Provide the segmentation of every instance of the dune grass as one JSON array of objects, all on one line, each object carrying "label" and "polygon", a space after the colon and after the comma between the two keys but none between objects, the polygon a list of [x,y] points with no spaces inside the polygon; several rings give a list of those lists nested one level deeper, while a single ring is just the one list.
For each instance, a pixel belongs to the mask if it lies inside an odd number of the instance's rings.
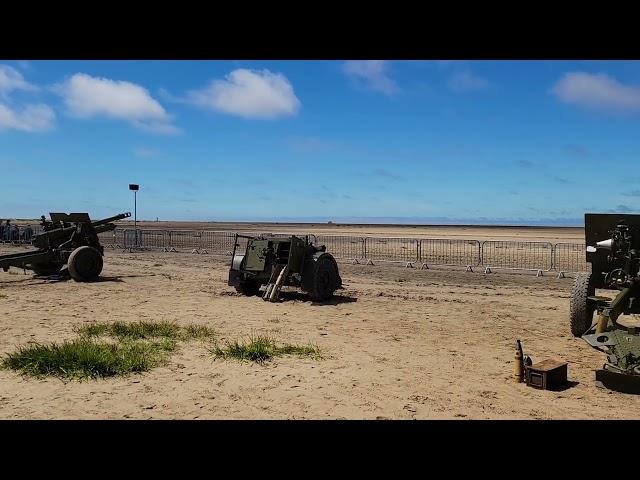
[{"label": "dune grass", "polygon": [[[38,377],[51,376],[68,379],[96,379],[148,371],[152,368],[166,363],[169,355],[177,349],[178,342],[196,339],[208,339],[214,336],[213,330],[207,326],[191,325],[184,327],[168,322],[141,322],[133,323],[116,322],[88,324],[76,329],[79,338],[59,344],[53,343],[46,345],[37,344],[19,347],[17,351],[6,355],[0,363],[0,367],[15,370],[23,374]],[[110,342],[105,337],[112,339]]]},{"label": "dune grass", "polygon": [[260,363],[268,361],[275,357],[285,355],[296,355],[302,357],[308,357],[316,359],[321,358],[320,351],[318,347],[311,345],[304,346],[287,344],[279,346],[274,338],[266,336],[249,337],[248,342],[227,342],[223,348],[217,345],[211,350],[215,357],[227,359],[231,358],[243,361],[250,361]]},{"label": "dune grass", "polygon": [[94,337],[107,336],[121,340],[146,340],[156,338],[160,338],[171,339],[177,341],[212,338],[215,334],[213,330],[207,326],[191,324],[185,327],[183,327],[171,322],[147,322],[141,321],[133,323],[118,322],[110,323],[96,323],[83,326],[76,330],[81,336],[88,337]]},{"label": "dune grass", "polygon": [[51,376],[68,379],[94,379],[125,375],[131,373],[147,371],[156,366],[163,364],[166,360],[167,355],[176,346],[166,342],[145,343],[139,342],[124,342],[113,344],[98,342],[85,338],[81,338],[70,341],[66,341],[60,344],[53,343],[48,345],[31,345],[20,347],[16,352],[8,354],[2,361],[2,367],[15,370],[23,374],[38,377]]},{"label": "dune grass", "polygon": [[206,326],[192,324],[183,326],[168,322],[141,322],[132,323],[119,322],[87,324],[76,329],[79,337],[73,340],[44,345],[34,344],[20,347],[0,360],[0,367],[14,370],[25,375],[40,377],[52,376],[64,379],[98,379],[144,372],[166,363],[170,354],[176,350],[179,342],[197,339],[214,341],[211,351],[215,357],[262,363],[279,356],[290,355],[320,359],[320,349],[312,345],[279,344],[275,339],[268,336],[252,336],[245,342],[228,342],[222,348],[216,343],[214,331]]}]

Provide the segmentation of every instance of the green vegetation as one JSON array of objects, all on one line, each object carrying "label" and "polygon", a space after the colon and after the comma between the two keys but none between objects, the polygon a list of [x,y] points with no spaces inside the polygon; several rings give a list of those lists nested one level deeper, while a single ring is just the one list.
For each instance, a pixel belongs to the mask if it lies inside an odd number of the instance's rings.
[{"label": "green vegetation", "polygon": [[212,351],[216,357],[225,358],[232,358],[243,361],[251,361],[261,363],[270,360],[274,357],[285,355],[295,355],[303,357],[309,357],[317,359],[321,358],[319,348],[311,345],[305,346],[286,344],[278,346],[275,340],[266,336],[259,336],[255,337],[250,337],[248,342],[239,343],[238,341],[231,342],[227,342],[226,346],[222,348],[216,345]]},{"label": "green vegetation", "polygon": [[[61,343],[52,343],[47,345],[35,344],[19,347],[17,351],[6,355],[0,362],[0,367],[17,371],[23,374],[38,377],[51,376],[66,379],[96,379],[145,372],[155,367],[166,363],[170,354],[176,350],[179,342],[197,339],[206,340],[215,338],[214,330],[206,326],[196,325],[181,326],[168,322],[139,322],[133,323],[116,322],[87,324],[76,329],[79,338]],[[311,345],[304,346],[278,343],[273,338],[266,336],[249,337],[249,342],[238,342],[228,343],[222,348],[215,344],[211,352],[217,357],[260,362],[266,362],[277,356],[292,355],[317,359],[321,358],[318,347]]]},{"label": "green vegetation", "polygon": [[[39,377],[48,376],[70,379],[96,379],[147,371],[166,362],[170,353],[175,352],[179,341],[212,338],[215,332],[207,326],[191,325],[183,327],[167,322],[142,322],[132,323],[116,322],[114,323],[97,323],[85,325],[76,330],[80,337],[71,341],[66,341],[61,344],[33,345],[21,347],[15,352],[7,355],[0,363],[1,367],[15,370],[23,374]],[[116,340],[116,344],[103,338],[100,342],[96,337],[109,337]]]},{"label": "green vegetation", "polygon": [[98,343],[85,338],[81,338],[59,344],[53,343],[49,345],[32,345],[21,347],[15,352],[7,355],[2,362],[3,367],[15,370],[24,374],[38,377],[49,376],[71,379],[102,378],[128,374],[135,372],[143,372],[163,363],[166,359],[166,354],[169,350],[166,345],[158,343],[136,343],[126,342],[119,344]]},{"label": "green vegetation", "polygon": [[111,323],[100,323],[85,325],[76,330],[81,336],[90,337],[108,336],[122,341],[127,340],[143,340],[157,338],[172,339],[176,341],[183,340],[212,338],[215,334],[213,330],[206,326],[192,324],[185,327],[169,322],[159,322],[155,323],[142,321],[134,323],[117,322]]}]

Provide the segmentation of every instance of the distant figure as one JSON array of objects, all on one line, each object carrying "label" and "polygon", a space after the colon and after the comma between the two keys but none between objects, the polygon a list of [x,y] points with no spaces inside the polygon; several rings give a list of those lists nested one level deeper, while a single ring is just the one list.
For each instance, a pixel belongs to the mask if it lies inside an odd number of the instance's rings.
[{"label": "distant figure", "polygon": [[46,220],[46,218],[43,214],[41,217],[41,225],[43,229],[44,232],[54,229],[54,226],[52,222]]},{"label": "distant figure", "polygon": [[11,240],[11,230],[10,219],[7,219],[5,225],[4,230],[4,234],[3,239],[8,242],[9,241]]},{"label": "distant figure", "polygon": [[33,235],[33,228],[29,225],[28,225],[22,230],[21,235],[21,241],[24,243],[31,243]]},{"label": "distant figure", "polygon": [[11,226],[10,233],[10,241],[13,242],[19,242],[20,236],[19,227],[15,224]]},{"label": "distant figure", "polygon": [[4,232],[5,228],[3,224],[2,226],[2,219],[0,219],[0,242],[4,241]]}]

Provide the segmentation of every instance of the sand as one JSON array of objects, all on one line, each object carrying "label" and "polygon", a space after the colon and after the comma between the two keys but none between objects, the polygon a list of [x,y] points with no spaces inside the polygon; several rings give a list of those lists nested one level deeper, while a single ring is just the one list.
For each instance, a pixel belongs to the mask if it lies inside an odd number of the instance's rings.
[{"label": "sand", "polygon": [[[552,275],[536,278],[534,274],[469,272],[449,269],[414,270],[391,265],[374,266],[339,264],[345,287],[332,304],[314,305],[302,295],[287,294],[284,302],[273,304],[241,296],[226,285],[227,259],[213,256],[153,252],[129,253],[107,251],[102,281],[88,284],[44,281],[16,269],[0,274],[0,356],[30,342],[57,342],[75,337],[74,327],[95,321],[170,321],[208,325],[216,330],[220,343],[266,332],[284,342],[316,345],[322,350],[323,360],[283,356],[263,365],[214,359],[203,342],[184,343],[165,366],[127,377],[84,382],[26,378],[12,371],[0,370],[0,419],[151,419],[535,419],[636,418],[640,398],[596,388],[593,371],[604,363],[606,357],[569,333],[568,319],[571,278],[557,279]],[[568,362],[569,387],[561,392],[540,391],[512,381],[515,339],[521,339],[525,350],[536,361],[553,358]]]},{"label": "sand", "polygon": [[[507,241],[506,240],[580,243],[584,243],[584,227],[519,227],[470,226],[384,225],[335,224],[307,223],[309,224],[267,223],[196,222],[159,222],[143,221],[138,223],[138,228],[145,229],[180,230],[198,230],[227,231],[231,232],[240,231],[262,233],[276,233],[281,232],[299,234],[309,233],[323,235],[366,236],[375,236],[419,238],[462,239]],[[117,223],[120,228],[133,228],[133,222],[128,220]]]}]

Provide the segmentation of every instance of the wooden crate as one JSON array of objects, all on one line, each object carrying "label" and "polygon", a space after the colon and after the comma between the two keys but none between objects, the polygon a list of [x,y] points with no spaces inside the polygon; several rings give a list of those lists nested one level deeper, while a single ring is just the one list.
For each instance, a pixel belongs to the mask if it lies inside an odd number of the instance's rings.
[{"label": "wooden crate", "polygon": [[527,385],[536,388],[548,390],[556,390],[563,386],[567,381],[567,363],[548,359],[533,365],[525,367],[525,381]]}]

